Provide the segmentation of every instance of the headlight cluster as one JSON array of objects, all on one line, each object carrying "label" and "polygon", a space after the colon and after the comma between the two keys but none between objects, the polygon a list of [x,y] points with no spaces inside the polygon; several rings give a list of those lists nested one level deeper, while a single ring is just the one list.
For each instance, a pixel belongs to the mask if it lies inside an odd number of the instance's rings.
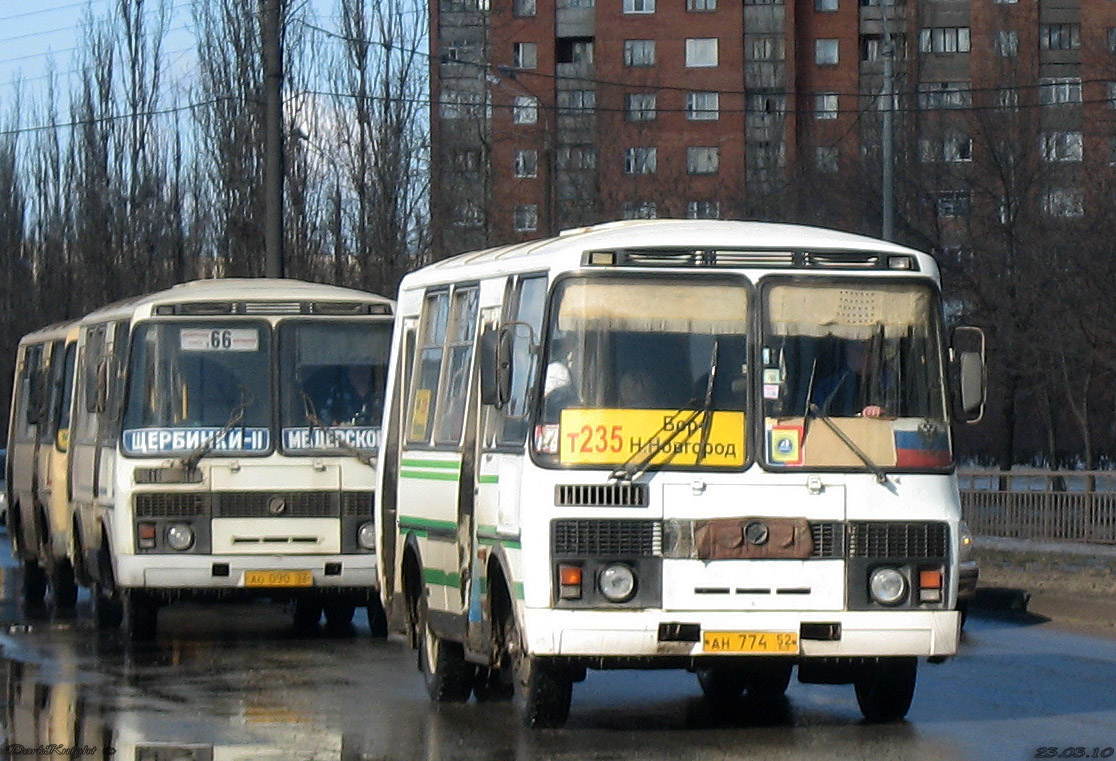
[{"label": "headlight cluster", "polygon": [[360,548],[367,551],[374,551],[376,548],[376,533],[374,521],[366,521],[359,526],[357,530],[357,543]]},{"label": "headlight cluster", "polygon": [[196,542],[196,532],[190,523],[180,521],[163,524],[144,521],[137,524],[137,542],[139,550],[157,550],[160,546],[159,538],[161,529],[162,546],[178,552],[182,552],[192,549]]},{"label": "headlight cluster", "polygon": [[894,607],[906,604],[939,603],[944,600],[944,573],[940,567],[929,567],[919,568],[908,566],[891,566],[886,565],[877,567],[870,572],[868,582],[869,593],[872,601],[883,606]]},{"label": "headlight cluster", "polygon": [[[565,600],[580,600],[591,592],[598,593],[611,603],[621,604],[632,600],[639,588],[637,574],[634,568],[627,563],[613,562],[602,566],[593,573],[586,574],[582,564],[562,563],[558,567],[559,598]],[[593,585],[591,589],[585,589],[586,580]]]}]

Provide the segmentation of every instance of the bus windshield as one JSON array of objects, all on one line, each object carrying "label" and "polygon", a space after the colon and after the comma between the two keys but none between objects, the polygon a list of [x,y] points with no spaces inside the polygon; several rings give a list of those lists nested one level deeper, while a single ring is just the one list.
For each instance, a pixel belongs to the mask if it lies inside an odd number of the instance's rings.
[{"label": "bus windshield", "polygon": [[353,447],[363,450],[374,450],[377,446],[385,389],[386,367],[391,337],[391,322],[381,323],[301,320],[284,322],[279,328],[281,378],[280,384],[282,448],[291,453],[307,453]]},{"label": "bus windshield", "polygon": [[787,467],[881,468],[894,467],[942,467],[950,464],[950,447],[939,344],[940,326],[931,289],[919,284],[844,283],[778,283],[763,290],[762,389],[768,464]]},{"label": "bus windshield", "polygon": [[135,329],[130,358],[131,371],[123,428],[123,448],[127,454],[140,455],[196,451],[202,446],[214,452],[263,453],[270,449],[271,400],[270,395],[270,329],[265,323],[237,322],[166,322],[141,324]]},{"label": "bus windshield", "polygon": [[561,465],[620,466],[638,460],[657,467],[741,467],[745,459],[745,415],[749,395],[747,348],[750,291],[743,281],[719,279],[685,279],[646,276],[570,278],[556,285],[547,339],[542,404],[535,433],[535,449],[540,458]]}]

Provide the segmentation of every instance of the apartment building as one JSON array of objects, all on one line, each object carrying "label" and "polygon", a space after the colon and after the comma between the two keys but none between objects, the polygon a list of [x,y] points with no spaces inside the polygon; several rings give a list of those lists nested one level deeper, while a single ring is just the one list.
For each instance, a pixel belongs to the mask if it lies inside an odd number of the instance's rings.
[{"label": "apartment building", "polygon": [[[440,0],[431,6],[433,186],[436,255],[552,234],[566,228],[624,217],[768,217],[803,220],[878,232],[883,111],[892,104],[896,193],[904,225],[922,227],[940,245],[963,245],[975,223],[1000,224],[1030,209],[1063,220],[1085,215],[1092,178],[1116,163],[1116,4],[1108,0],[662,0],[490,0]],[[895,96],[883,98],[888,81]]]}]

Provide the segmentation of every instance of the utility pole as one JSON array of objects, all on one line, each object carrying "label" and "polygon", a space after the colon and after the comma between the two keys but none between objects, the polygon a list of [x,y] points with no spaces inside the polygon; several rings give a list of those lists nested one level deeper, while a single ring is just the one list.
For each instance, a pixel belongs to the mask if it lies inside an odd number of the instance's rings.
[{"label": "utility pole", "polygon": [[281,93],[283,72],[281,33],[283,0],[260,0],[262,47],[265,70],[264,84],[265,94],[265,124],[264,202],[265,273],[266,277],[284,277],[284,236],[283,213],[284,165],[282,124],[283,120]]},{"label": "utility pole", "polygon": [[894,66],[895,50],[890,31],[887,6],[891,0],[881,0],[881,7],[883,27],[883,80],[882,94],[883,102],[881,148],[882,173],[881,182],[882,212],[882,224],[881,237],[889,241],[894,239],[894,209],[895,205],[894,186],[894,129],[893,125],[894,105]]}]

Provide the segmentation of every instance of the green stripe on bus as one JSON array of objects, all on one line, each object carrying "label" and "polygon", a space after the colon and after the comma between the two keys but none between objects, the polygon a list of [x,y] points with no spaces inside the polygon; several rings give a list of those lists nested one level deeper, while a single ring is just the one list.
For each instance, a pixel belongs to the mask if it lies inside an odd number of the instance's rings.
[{"label": "green stripe on bus", "polygon": [[424,581],[428,584],[458,588],[461,586],[460,573],[449,573],[438,569],[428,568],[424,568],[423,573]]},{"label": "green stripe on bus", "polygon": [[499,475],[480,475],[478,481],[482,484],[499,484]]},{"label": "green stripe on bus", "polygon": [[408,516],[400,516],[399,521],[400,527],[406,529],[415,529],[427,531],[453,532],[457,532],[457,523],[450,521],[446,521],[426,519]]},{"label": "green stripe on bus", "polygon": [[461,475],[457,472],[435,472],[404,470],[400,470],[400,478],[423,480],[452,481],[458,481]]},{"label": "green stripe on bus", "polygon": [[414,459],[403,458],[400,463],[401,467],[418,467],[436,469],[446,469],[459,470],[461,465],[459,461],[432,460]]},{"label": "green stripe on bus", "polygon": [[514,592],[516,599],[521,600],[525,599],[524,591],[524,587],[522,582],[515,582],[513,585]]}]

